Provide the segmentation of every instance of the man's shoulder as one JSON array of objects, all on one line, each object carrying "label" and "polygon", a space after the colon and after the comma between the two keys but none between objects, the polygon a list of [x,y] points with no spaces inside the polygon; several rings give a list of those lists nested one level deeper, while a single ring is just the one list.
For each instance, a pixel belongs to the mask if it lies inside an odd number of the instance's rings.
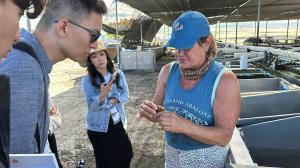
[{"label": "man's shoulder", "polygon": [[16,71],[16,72],[20,71],[25,73],[28,71],[32,72],[33,73],[37,71],[38,71],[40,65],[38,63],[33,56],[32,56],[25,52],[21,51],[17,49],[13,49],[9,54],[7,58],[1,63],[0,68],[0,74],[3,73],[5,74],[5,72],[12,72]]}]

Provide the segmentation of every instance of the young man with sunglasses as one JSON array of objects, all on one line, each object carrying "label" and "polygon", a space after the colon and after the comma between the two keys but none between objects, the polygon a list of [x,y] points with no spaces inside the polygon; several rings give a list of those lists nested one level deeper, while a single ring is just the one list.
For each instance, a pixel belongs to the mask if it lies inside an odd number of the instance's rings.
[{"label": "young man with sunglasses", "polygon": [[[83,65],[87,59],[91,49],[97,47],[103,20],[103,15],[107,13],[107,8],[105,4],[102,0],[52,0],[47,3],[46,9],[37,26],[33,34],[22,29],[20,32],[20,42],[25,45],[26,51],[22,51],[22,47],[18,49],[13,49],[0,66],[0,74],[5,74],[10,77],[11,85],[11,112],[10,119],[11,123],[10,134],[10,153],[43,153],[47,138],[49,126],[48,99],[49,75],[54,64],[68,58]],[[31,49],[27,49],[29,44]]]}]

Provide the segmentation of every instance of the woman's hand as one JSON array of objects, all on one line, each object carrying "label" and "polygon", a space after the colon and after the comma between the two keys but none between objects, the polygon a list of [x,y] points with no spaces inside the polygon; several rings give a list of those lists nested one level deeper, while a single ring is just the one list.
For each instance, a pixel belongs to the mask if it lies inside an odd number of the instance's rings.
[{"label": "woman's hand", "polygon": [[117,98],[113,97],[109,99],[110,101],[110,103],[114,105],[119,103],[120,102]]},{"label": "woman's hand", "polygon": [[157,113],[157,115],[156,115],[158,119],[159,124],[162,128],[164,130],[169,132],[178,133],[183,133],[186,125],[186,121],[183,117],[179,116],[174,112],[159,112],[161,113]]},{"label": "woman's hand", "polygon": [[156,115],[157,113],[158,108],[159,110],[159,106],[158,106],[154,103],[153,102],[148,100],[144,100],[142,104],[140,105],[139,114],[138,112],[137,116],[139,119],[144,117],[145,118],[149,120],[150,121],[155,122],[159,121],[156,119],[158,119]]},{"label": "woman's hand", "polygon": [[56,105],[52,103],[49,111],[50,111],[50,116],[52,116],[56,115],[58,110],[57,111],[57,106]]},{"label": "woman's hand", "polygon": [[113,83],[110,83],[106,84],[102,83],[101,86],[101,96],[100,94],[99,99],[101,104],[105,99],[105,98],[112,89],[113,85]]}]

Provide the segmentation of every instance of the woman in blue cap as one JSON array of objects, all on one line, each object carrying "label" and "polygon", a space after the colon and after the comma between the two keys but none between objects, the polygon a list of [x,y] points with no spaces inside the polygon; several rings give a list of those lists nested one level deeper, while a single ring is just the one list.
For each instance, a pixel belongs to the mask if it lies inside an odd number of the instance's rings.
[{"label": "woman in blue cap", "polygon": [[239,83],[235,75],[214,60],[217,48],[214,40],[210,32],[210,27],[207,19],[202,13],[194,11],[189,11],[182,14],[173,24],[171,38],[166,45],[166,47],[172,47],[177,49],[176,56],[176,62],[171,63],[164,66],[161,71],[158,78],[156,91],[152,101],[146,100],[140,105],[139,117],[143,117],[153,122],[158,122],[163,130],[165,130],[165,167],[170,168],[179,168],[183,167],[190,168],[201,167],[206,168],[211,167],[215,168],[224,167],[228,150],[228,144],[231,138],[238,118],[240,113],[240,90]]}]

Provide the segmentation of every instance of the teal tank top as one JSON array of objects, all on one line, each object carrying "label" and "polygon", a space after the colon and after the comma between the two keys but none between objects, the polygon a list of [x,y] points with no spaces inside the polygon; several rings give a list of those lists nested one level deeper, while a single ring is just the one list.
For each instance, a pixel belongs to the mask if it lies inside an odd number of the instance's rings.
[{"label": "teal tank top", "polygon": [[[213,103],[215,95],[215,91],[221,77],[225,70],[223,66],[215,61],[213,61],[208,71],[203,76],[201,80],[191,89],[184,89],[181,84],[181,79],[179,65],[175,62],[171,63],[170,71],[166,86],[165,96],[164,100],[163,105],[166,111],[171,112],[176,112],[180,116],[186,119],[191,121],[196,124],[205,126],[209,127],[214,125],[214,118],[212,108]],[[177,133],[172,133],[166,131],[165,136],[167,143],[171,146],[177,149],[184,150],[191,150],[210,147],[212,146],[195,140],[183,134]]]}]

